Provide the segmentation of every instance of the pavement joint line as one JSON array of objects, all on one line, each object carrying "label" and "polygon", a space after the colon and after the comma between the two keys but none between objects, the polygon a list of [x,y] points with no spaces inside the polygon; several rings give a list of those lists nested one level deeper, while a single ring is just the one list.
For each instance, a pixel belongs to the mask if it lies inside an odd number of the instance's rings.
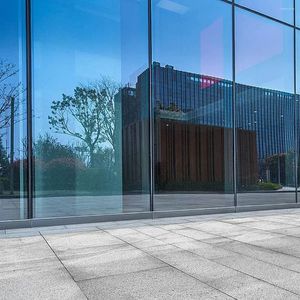
[{"label": "pavement joint line", "polygon": [[[299,296],[300,294],[296,293],[285,288],[272,283],[245,272],[227,265],[223,264],[212,259],[205,258],[198,254],[190,250],[183,249],[175,245],[172,245],[177,248],[188,252],[198,256],[202,258],[218,264],[225,267],[238,272],[239,273],[240,273],[253,278],[257,280],[265,283],[274,287],[284,290],[297,296]],[[242,256],[244,256],[240,254],[241,253],[237,253],[239,254]]]},{"label": "pavement joint line", "polygon": [[[277,232],[269,229],[265,229],[250,227],[246,226],[242,224],[238,226],[240,226],[247,229],[256,230],[264,232],[272,233],[275,234],[283,236],[281,237],[286,237],[286,236],[295,238],[300,239],[300,236],[296,236],[290,234],[280,233]],[[300,223],[299,225],[295,225],[290,227],[283,228],[283,229],[300,228]],[[276,223],[275,221],[267,221],[270,222]],[[282,222],[277,222],[278,224],[282,224]],[[225,222],[221,221],[224,223],[228,224],[229,223]],[[300,231],[299,234],[300,235]],[[258,221],[259,223],[259,220]]]},{"label": "pavement joint line", "polygon": [[[239,255],[251,258],[258,261],[284,269],[295,273],[299,273],[300,275],[300,271],[292,270],[282,266],[266,261],[261,259],[255,258],[252,256],[246,254],[242,254],[239,252],[232,250],[230,250],[226,249],[219,245],[208,243],[206,240],[208,239],[198,240],[197,239],[178,233],[174,232],[172,232],[182,236],[187,237],[195,241],[201,242],[214,247],[220,248],[224,250],[230,251]],[[231,241],[234,242],[243,244],[260,249],[266,250],[270,252],[274,252],[276,254],[280,254],[292,257],[292,258],[296,258],[300,260],[300,257],[288,254],[272,249],[266,248],[262,246],[259,246],[242,241],[235,240],[229,237],[215,234],[211,234],[216,236],[217,237],[226,238]],[[205,233],[209,233],[208,232],[188,227],[187,228],[196,230],[197,231]]]},{"label": "pavement joint line", "polygon": [[136,274],[149,271],[164,269],[168,268],[170,267],[166,265],[166,266],[157,267],[153,268],[140,270],[129,272],[114,274],[109,275],[99,276],[83,279],[78,280],[75,282],[79,283],[88,281],[97,279],[101,279],[111,277],[116,277],[124,275]]},{"label": "pavement joint line", "polygon": [[46,239],[43,234],[40,233],[41,237],[43,238],[45,242],[54,254],[60,263],[69,275],[73,281],[77,286],[80,290],[86,299],[89,300],[89,299],[74,279],[74,278],[67,268],[66,267],[59,257],[53,249]]},{"label": "pavement joint line", "polygon": [[[244,272],[240,270],[234,268],[220,263],[215,261],[212,259],[205,258],[200,255],[189,250],[183,249],[175,245],[178,243],[168,243],[168,245],[171,245],[181,250],[188,251],[186,252],[192,253],[202,258],[207,260],[218,264],[253,278],[257,280],[286,291],[298,296],[300,295],[283,287],[277,285],[269,282],[265,280]],[[272,266],[275,266],[285,270],[299,274],[300,272],[299,272],[285,268],[281,266],[276,265],[272,263],[257,259],[250,256],[241,254],[241,253],[230,250],[224,249],[240,255],[251,258],[258,261],[263,262]],[[204,242],[206,240],[197,240],[197,239],[178,233],[172,231],[174,230],[167,230],[171,233],[177,234],[181,236],[190,238],[194,241],[202,242],[213,247],[210,243]],[[167,263],[160,259],[150,254],[142,249],[135,246],[126,241],[125,242],[136,248],[153,257],[162,261],[167,264],[169,263]],[[169,264],[170,266],[184,273],[185,274],[197,279],[196,277],[186,273],[183,271]],[[186,228],[195,230],[200,232],[207,233],[209,232],[203,231],[189,227],[186,227]],[[149,234],[143,233],[148,236],[159,241],[162,241],[155,237],[147,235]],[[217,237],[223,237],[216,234],[211,234],[216,236]],[[220,246],[215,246],[218,248],[225,249]],[[228,238],[232,241],[236,242],[238,241]],[[246,243],[244,244],[253,246],[252,244]],[[200,280],[198,279],[200,282],[205,283]],[[207,284],[211,287],[216,288]],[[227,295],[231,297],[233,296],[229,295]],[[267,248],[262,248],[265,249]],[[282,254],[284,253],[279,253]]]},{"label": "pavement joint line", "polygon": [[[281,268],[285,270],[291,271],[295,273],[299,273],[300,275],[300,271],[292,270],[282,266],[263,260],[255,258],[254,257],[231,250],[224,249],[223,247],[217,245],[213,245],[204,241],[207,239],[199,240],[198,240],[189,236],[184,235],[174,231],[173,229],[167,230],[169,229],[164,229],[166,230],[170,233],[178,234],[179,235],[193,240],[194,241],[202,242],[213,247],[215,247],[223,249],[243,256],[248,257],[267,264]],[[220,235],[207,231],[196,229],[191,227],[185,226],[186,229],[189,229],[204,233],[208,233],[215,236],[216,237],[226,238],[234,242],[238,242],[247,245],[261,249],[259,248],[266,250],[276,253],[281,254],[295,258],[300,259],[300,257],[299,257],[292,255],[287,254],[282,252],[256,245],[236,240],[233,239],[229,237]],[[148,238],[150,239],[152,238],[157,240],[158,241],[162,241],[156,237],[158,237],[164,234],[153,236],[152,236],[143,232],[139,232],[150,237]],[[249,232],[252,228],[253,229],[260,231],[265,231],[258,229],[244,226],[243,228],[250,229]],[[288,235],[277,233],[275,233],[284,237]],[[170,245],[176,246],[175,243],[167,243]],[[138,241],[138,242],[142,241],[146,241],[147,239],[143,240]],[[152,225],[150,226],[157,227],[156,225]],[[118,236],[115,236],[111,234],[112,236],[116,237]],[[139,233],[138,229],[134,229],[137,230]],[[266,232],[270,233],[269,231]]]},{"label": "pavement joint line", "polygon": [[[294,294],[298,296],[300,295],[300,292],[299,294],[277,285],[269,282],[265,280],[239,270],[229,266],[219,263],[221,262],[216,262],[215,260],[203,257],[197,253],[193,252],[194,251],[184,249],[179,247],[176,244],[178,243],[173,243],[175,244],[170,244],[177,248],[194,254],[202,258],[216,263],[246,275],[268,284],[276,287]],[[204,240],[199,240],[189,237],[191,239],[195,241],[202,242],[208,245],[223,249],[224,250],[230,251],[237,254],[241,256],[244,256],[276,267],[292,272],[299,274],[300,274],[300,272],[283,267],[266,261],[258,259],[248,255],[244,254],[242,254],[233,250],[231,250],[225,249],[220,246],[215,245],[211,245],[210,243],[205,242],[205,238]],[[279,252],[274,250],[261,247],[247,243],[243,242],[239,242],[241,243],[259,248],[264,248],[262,249],[272,251],[276,253],[282,254],[296,258],[300,258],[295,256],[284,254],[286,253]],[[240,241],[233,240],[229,238],[231,241],[238,242]],[[187,236],[177,233],[178,234],[182,236],[187,237]],[[196,230],[202,232],[204,231]],[[217,236],[220,237],[224,237],[222,236]]]},{"label": "pavement joint line", "polygon": [[[155,259],[160,261],[167,265],[168,266],[176,270],[185,275],[194,279],[211,288],[233,299],[238,300],[238,299],[217,288],[207,283],[202,281],[198,278],[192,275],[187,273],[172,265],[159,258],[154,256],[149,253],[148,253],[142,249],[137,247],[126,241],[118,237],[119,239],[133,247],[139,250]],[[105,229],[104,231],[106,232]]]}]

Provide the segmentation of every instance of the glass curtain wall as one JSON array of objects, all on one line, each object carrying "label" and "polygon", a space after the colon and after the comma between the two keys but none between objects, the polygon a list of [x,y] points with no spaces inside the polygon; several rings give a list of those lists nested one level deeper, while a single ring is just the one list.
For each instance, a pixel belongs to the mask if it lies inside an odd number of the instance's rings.
[{"label": "glass curtain wall", "polygon": [[152,0],[153,34],[152,100],[155,117],[155,187],[154,210],[173,210],[233,206],[233,154],[232,91],[232,31],[231,4],[216,0],[166,1]]},{"label": "glass curtain wall", "polygon": [[0,17],[1,21],[0,28],[0,130],[0,221],[22,219],[27,217],[26,180],[27,165],[26,114],[26,57],[25,10],[24,1],[18,0],[12,0],[10,1],[2,1],[0,5]]},{"label": "glass curtain wall", "polygon": [[32,11],[33,115],[34,191],[34,217],[116,214],[127,212],[137,212],[149,210],[149,192],[148,95],[147,72],[148,64],[148,0],[105,0],[101,1],[91,0],[64,1],[56,0],[46,1],[32,0]]},{"label": "glass curtain wall", "polygon": [[[33,204],[33,218],[149,212],[152,208],[156,211],[199,209],[241,206],[296,203],[296,189],[300,182],[300,103],[300,24],[300,0],[150,0],[76,0],[72,1],[52,0],[11,0],[0,3],[0,221],[27,219],[27,203]],[[32,147],[32,178],[28,175],[28,146]],[[31,14],[31,28],[26,21],[26,3]],[[28,199],[28,181],[33,188],[33,199]],[[26,107],[31,107],[32,118],[28,119]],[[32,89],[26,90],[27,81]],[[27,92],[33,99],[26,99]]]}]

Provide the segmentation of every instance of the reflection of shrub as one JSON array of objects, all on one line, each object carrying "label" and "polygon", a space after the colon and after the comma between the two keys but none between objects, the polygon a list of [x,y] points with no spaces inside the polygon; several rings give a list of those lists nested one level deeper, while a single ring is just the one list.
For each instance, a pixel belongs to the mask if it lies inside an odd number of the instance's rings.
[{"label": "reflection of shrub", "polygon": [[78,188],[82,190],[89,191],[101,191],[105,192],[114,191],[112,190],[118,191],[120,188],[116,177],[110,172],[106,169],[96,168],[87,168],[81,172],[80,173],[78,177]]},{"label": "reflection of shrub", "polygon": [[282,188],[283,187],[279,184],[270,182],[261,182],[259,183],[258,184],[258,188],[262,190],[277,190]]},{"label": "reflection of shrub", "polygon": [[43,165],[40,171],[41,171],[43,189],[48,189],[65,190],[76,189],[77,173],[80,173],[86,167],[79,160],[72,158],[67,158],[61,157],[63,158],[58,158],[51,160]]}]

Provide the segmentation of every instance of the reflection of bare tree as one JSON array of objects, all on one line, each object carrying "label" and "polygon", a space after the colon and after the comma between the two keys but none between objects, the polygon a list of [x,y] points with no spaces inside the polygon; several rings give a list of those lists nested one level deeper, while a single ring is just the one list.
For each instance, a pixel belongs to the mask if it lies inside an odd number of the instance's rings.
[{"label": "reflection of bare tree", "polygon": [[16,82],[14,78],[17,75],[18,71],[14,65],[6,62],[7,61],[0,60],[0,130],[10,125],[11,116],[14,116],[14,121],[15,123],[18,110],[19,102],[14,100],[19,96],[21,84],[20,82]]},{"label": "reflection of bare tree", "polygon": [[81,140],[88,150],[90,165],[94,167],[94,156],[98,146],[102,143],[109,143],[114,151],[116,146],[116,114],[115,97],[120,87],[114,82],[106,77],[100,80],[87,86],[79,86],[74,89],[74,95],[70,96],[63,94],[61,100],[53,101],[51,106],[52,114],[48,117],[49,123],[56,132],[66,134]]}]

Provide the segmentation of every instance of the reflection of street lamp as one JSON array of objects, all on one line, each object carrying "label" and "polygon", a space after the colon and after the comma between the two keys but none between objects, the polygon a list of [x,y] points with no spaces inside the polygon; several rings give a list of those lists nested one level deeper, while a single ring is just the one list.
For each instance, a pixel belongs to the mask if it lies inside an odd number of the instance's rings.
[{"label": "reflection of street lamp", "polygon": [[10,119],[11,117],[10,136],[10,194],[13,194],[14,192],[14,172],[13,168],[14,154],[14,115],[15,105],[15,101],[14,97],[11,97],[11,112]]}]

